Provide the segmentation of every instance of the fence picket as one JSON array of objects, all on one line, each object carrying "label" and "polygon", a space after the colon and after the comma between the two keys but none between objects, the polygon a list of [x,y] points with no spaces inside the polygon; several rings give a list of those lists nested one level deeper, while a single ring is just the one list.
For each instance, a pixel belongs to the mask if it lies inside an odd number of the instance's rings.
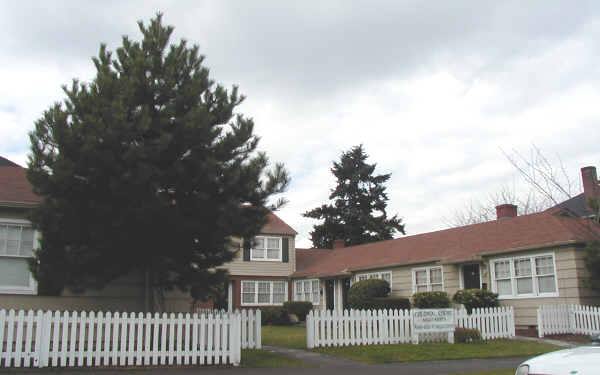
[{"label": "fence picket", "polygon": [[600,310],[595,307],[583,305],[544,305],[539,307],[537,311],[538,323],[538,333],[541,338],[546,335],[559,334],[578,334],[591,335],[600,333]]}]

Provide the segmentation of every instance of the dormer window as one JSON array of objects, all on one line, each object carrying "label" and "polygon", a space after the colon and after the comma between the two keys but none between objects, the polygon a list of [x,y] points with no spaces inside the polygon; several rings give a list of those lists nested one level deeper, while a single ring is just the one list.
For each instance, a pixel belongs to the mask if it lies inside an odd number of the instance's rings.
[{"label": "dormer window", "polygon": [[256,261],[282,261],[282,238],[280,237],[257,236],[254,240],[253,245],[250,252],[250,256],[251,260]]}]

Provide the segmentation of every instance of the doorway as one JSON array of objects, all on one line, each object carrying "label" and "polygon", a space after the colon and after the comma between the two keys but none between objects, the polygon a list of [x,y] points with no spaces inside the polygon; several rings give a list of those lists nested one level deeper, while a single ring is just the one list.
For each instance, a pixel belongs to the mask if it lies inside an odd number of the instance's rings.
[{"label": "doorway", "polygon": [[481,288],[480,269],[479,264],[466,264],[462,266],[463,285],[463,289],[477,289]]},{"label": "doorway", "polygon": [[333,310],[334,308],[334,280],[330,279],[325,281],[325,289],[326,305],[326,309],[329,310]]}]

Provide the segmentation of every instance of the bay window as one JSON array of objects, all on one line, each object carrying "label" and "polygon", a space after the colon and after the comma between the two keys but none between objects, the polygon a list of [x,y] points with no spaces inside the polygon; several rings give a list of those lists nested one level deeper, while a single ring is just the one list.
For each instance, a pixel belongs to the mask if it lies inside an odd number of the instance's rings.
[{"label": "bay window", "polygon": [[554,254],[537,255],[516,257],[492,260],[491,262],[492,282],[492,288],[494,292],[498,294],[500,298],[516,298],[547,297],[558,296],[556,272],[554,262]]},{"label": "bay window", "polygon": [[258,280],[243,280],[241,283],[241,305],[280,305],[287,301],[287,281],[279,280],[274,281]]}]

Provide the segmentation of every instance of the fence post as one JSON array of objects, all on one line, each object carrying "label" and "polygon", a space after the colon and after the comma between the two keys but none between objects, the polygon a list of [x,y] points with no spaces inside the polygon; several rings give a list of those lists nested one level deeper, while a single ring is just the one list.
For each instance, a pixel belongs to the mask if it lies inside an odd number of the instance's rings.
[{"label": "fence post", "polygon": [[543,315],[542,310],[543,306],[539,306],[537,310],[537,316],[538,330],[538,334],[539,338],[542,338],[544,335],[544,326]]},{"label": "fence post", "polygon": [[262,349],[262,321],[261,314],[262,314],[260,309],[257,309],[256,312],[255,317],[255,321],[254,325],[256,328],[256,340],[255,338],[256,344],[256,349]]},{"label": "fence post", "polygon": [[306,336],[306,340],[307,348],[311,350],[314,346],[313,342],[313,338],[314,330],[312,326],[313,324],[313,311],[311,310],[306,317],[306,327],[307,331]]},{"label": "fence post", "polygon": [[569,325],[569,333],[573,334],[579,332],[576,332],[576,328],[575,311],[575,306],[573,305],[568,305]]},{"label": "fence post", "polygon": [[241,334],[242,330],[241,323],[241,313],[234,313],[230,315],[232,326],[232,331],[231,329],[232,336],[230,341],[231,347],[231,361],[234,366],[239,366],[241,361]]}]

